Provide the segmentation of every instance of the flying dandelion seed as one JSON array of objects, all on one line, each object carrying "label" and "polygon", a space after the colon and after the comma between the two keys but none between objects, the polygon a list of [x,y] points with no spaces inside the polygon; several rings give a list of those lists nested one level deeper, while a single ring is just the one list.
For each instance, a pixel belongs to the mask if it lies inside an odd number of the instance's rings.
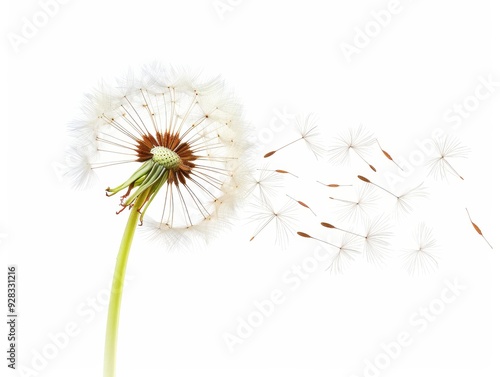
[{"label": "flying dandelion seed", "polygon": [[381,265],[388,256],[388,254],[391,249],[390,239],[392,238],[393,234],[390,230],[390,224],[387,218],[380,216],[372,220],[365,220],[365,230],[364,249],[366,258],[368,262],[378,265]]},{"label": "flying dandelion seed", "polygon": [[274,171],[280,174],[287,174],[293,176],[295,178],[300,178],[297,175],[288,171],[280,169],[278,169]]},{"label": "flying dandelion seed", "polygon": [[360,220],[365,219],[372,215],[377,208],[378,197],[373,188],[369,185],[364,185],[358,189],[356,195],[355,200],[349,200],[336,197],[330,197],[331,200],[334,200],[335,205],[335,214],[337,214],[339,220],[345,220],[351,222],[356,222]]},{"label": "flying dandelion seed", "polygon": [[281,169],[256,169],[259,170],[264,170],[270,172],[272,172],[284,175],[290,175],[294,177],[295,178],[300,178],[297,175],[291,172]]},{"label": "flying dandelion seed", "polygon": [[351,153],[353,152],[360,158],[376,173],[376,168],[366,160],[372,145],[376,141],[373,135],[364,129],[365,128],[361,125],[356,129],[349,129],[347,135],[343,135],[335,139],[329,150],[330,157],[330,161],[334,163],[345,164],[349,162]]},{"label": "flying dandelion seed", "polygon": [[212,232],[228,225],[228,220],[248,193],[245,165],[249,149],[246,124],[242,120],[240,106],[226,90],[222,81],[218,78],[204,82],[198,76],[157,66],[146,67],[139,79],[130,76],[115,89],[104,85],[93,96],[88,96],[83,119],[71,125],[70,130],[73,141],[69,149],[67,178],[78,179],[74,186],[84,186],[91,182],[95,170],[116,169],[118,165],[131,169],[121,184],[105,189],[108,196],[121,195],[118,213],[131,209],[118,255],[109,306],[104,363],[104,377],[115,376],[118,322],[127,260],[137,224],[143,222],[145,214],[155,212],[149,207],[156,197],[161,197],[154,226],[156,235],[169,234],[164,239],[178,243],[182,238],[196,236],[203,239]]},{"label": "flying dandelion seed", "polygon": [[334,184],[336,183],[326,184],[319,181],[315,181],[318,183],[326,187],[334,188],[343,187],[349,187],[353,185],[351,184]]},{"label": "flying dandelion seed", "polygon": [[349,231],[333,225],[327,222],[321,222],[321,225],[326,228],[332,229],[336,229],[340,231],[351,235],[356,236],[360,238],[365,238],[365,236]]},{"label": "flying dandelion seed", "polygon": [[333,225],[327,222],[322,222],[321,225],[326,228],[338,230],[344,233],[357,238],[363,241],[365,255],[368,262],[378,265],[381,265],[384,260],[387,256],[390,246],[389,240],[392,236],[392,232],[389,231],[389,224],[387,219],[380,216],[371,221],[369,220],[364,220],[365,231],[365,235],[347,230]]},{"label": "flying dandelion seed", "polygon": [[467,214],[471,223],[476,231],[486,242],[490,247],[492,250],[493,248],[493,247],[488,241],[483,234],[480,228],[472,221],[471,217],[467,208],[466,207]]},{"label": "flying dandelion seed", "polygon": [[404,266],[410,275],[427,274],[437,270],[438,266],[438,262],[436,254],[437,252],[437,243],[433,236],[432,229],[421,223],[414,232],[415,247],[409,249],[403,250],[403,262]]},{"label": "flying dandelion seed", "polygon": [[300,137],[294,140],[275,150],[269,152],[264,155],[264,159],[272,156],[279,151],[285,148],[302,140],[304,141],[308,148],[312,151],[316,158],[319,158],[323,155],[324,151],[321,145],[322,141],[322,136],[318,129],[316,117],[312,114],[310,114],[305,117],[300,116],[296,118],[295,127],[300,135]]},{"label": "flying dandelion seed", "polygon": [[257,191],[259,196],[263,202],[270,203],[279,195],[280,191],[283,186],[283,180],[282,173],[278,172],[275,170],[271,170],[266,168],[262,169],[258,169],[259,172],[257,177],[252,176],[251,189]]},{"label": "flying dandelion seed", "polygon": [[334,255],[330,264],[327,269],[334,271],[339,274],[343,273],[355,260],[361,253],[359,250],[360,239],[350,234],[345,233],[343,236],[340,244],[337,248],[337,251]]},{"label": "flying dandelion seed", "polygon": [[254,233],[250,239],[252,241],[266,228],[274,224],[275,236],[275,243],[284,247],[287,245],[289,237],[294,231],[298,217],[297,210],[297,204],[292,200],[288,200],[283,206],[276,210],[272,204],[266,203],[255,206],[256,212],[251,217],[251,222],[257,222],[258,225]]},{"label": "flying dandelion seed", "polygon": [[348,266],[355,258],[361,252],[355,246],[360,242],[356,238],[348,234],[344,235],[342,238],[340,245],[337,245],[332,243],[310,235],[307,233],[300,231],[296,233],[301,237],[311,239],[337,249],[337,251],[334,255],[331,263],[328,267],[329,271],[335,270],[335,272],[339,273],[343,272],[344,268]]},{"label": "flying dandelion seed", "polygon": [[386,158],[393,162],[401,171],[405,171],[404,170],[400,165],[395,162],[390,154],[382,148],[378,140],[379,139],[375,139],[380,149]]},{"label": "flying dandelion seed", "polygon": [[399,195],[397,195],[379,185],[374,183],[364,176],[358,175],[358,179],[366,183],[374,186],[382,190],[387,193],[396,198],[396,214],[402,213],[409,214],[413,209],[413,202],[415,199],[424,197],[427,195],[427,191],[423,187],[423,182],[417,186],[406,191]]},{"label": "flying dandelion seed", "polygon": [[399,195],[397,202],[397,208],[400,212],[408,214],[413,210],[413,204],[414,200],[425,197],[427,195],[427,191],[423,186],[423,182],[417,186],[407,190]]},{"label": "flying dandelion seed", "polygon": [[301,206],[308,209],[315,217],[316,215],[316,214],[307,204],[302,201],[295,199],[289,195],[287,193],[286,196],[294,201]]},{"label": "flying dandelion seed", "polygon": [[448,175],[453,175],[463,180],[464,179],[456,170],[452,165],[449,160],[453,160],[455,158],[466,158],[470,150],[461,144],[459,140],[446,134],[444,137],[433,140],[435,147],[435,155],[428,161],[427,166],[429,167],[429,171],[428,175],[432,175],[434,178],[439,179],[448,178]]}]

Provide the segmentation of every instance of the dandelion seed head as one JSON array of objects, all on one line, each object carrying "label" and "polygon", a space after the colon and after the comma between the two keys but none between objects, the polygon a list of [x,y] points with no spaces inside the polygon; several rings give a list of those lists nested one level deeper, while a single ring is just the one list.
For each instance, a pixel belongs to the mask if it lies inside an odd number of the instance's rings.
[{"label": "dandelion seed head", "polygon": [[[134,207],[141,212],[141,222],[146,211],[157,218],[156,231],[171,233],[167,237],[196,233],[198,229],[214,227],[216,222],[230,216],[240,202],[248,193],[248,182],[244,178],[250,146],[247,140],[248,126],[243,119],[241,107],[219,78],[204,80],[202,76],[182,69],[168,68],[158,64],[145,67],[140,75],[130,73],[114,86],[101,84],[95,92],[87,97],[83,110],[83,117],[70,126],[70,133],[73,138],[74,162],[69,169],[68,176],[84,184],[94,172],[109,169],[116,165],[130,166],[129,175],[120,185],[106,189],[108,197],[122,192],[120,205],[122,209]],[[153,198],[156,204],[150,207]],[[148,228],[153,222],[148,219]]]}]

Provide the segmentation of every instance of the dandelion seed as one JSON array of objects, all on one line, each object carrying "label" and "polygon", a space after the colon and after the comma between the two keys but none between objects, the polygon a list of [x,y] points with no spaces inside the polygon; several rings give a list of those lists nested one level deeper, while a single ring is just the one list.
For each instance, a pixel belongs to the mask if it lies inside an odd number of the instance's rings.
[{"label": "dandelion seed", "polygon": [[297,117],[295,125],[300,137],[273,151],[268,152],[264,155],[264,159],[270,157],[279,151],[293,144],[302,140],[306,143],[307,147],[312,151],[316,158],[322,157],[323,152],[323,148],[321,147],[322,137],[318,129],[317,121],[313,114],[309,114],[305,117]]},{"label": "dandelion seed", "polygon": [[359,239],[352,235],[348,234],[344,234],[340,244],[337,248],[337,253],[335,253],[330,264],[327,269],[334,271],[339,274],[344,272],[361,253],[359,250]]},{"label": "dandelion seed", "polygon": [[297,200],[290,196],[291,195],[286,194],[287,198],[288,197],[294,201],[298,204],[310,210],[313,215],[316,216],[316,214],[308,205],[301,201]]},{"label": "dandelion seed", "polygon": [[397,202],[397,209],[401,212],[406,213],[410,213],[413,209],[413,201],[416,199],[425,197],[427,194],[427,192],[423,186],[423,182],[417,186],[407,190],[399,195]]},{"label": "dandelion seed", "polygon": [[404,169],[394,161],[391,155],[383,149],[382,148],[378,140],[379,139],[375,139],[380,149],[386,158],[393,162],[401,171],[404,171]]},{"label": "dandelion seed", "polygon": [[310,150],[312,151],[316,158],[320,158],[324,154],[324,150],[322,146],[323,136],[319,131],[317,124],[318,120],[314,114],[309,114],[304,117],[299,116],[296,121],[296,126],[302,138]]},{"label": "dandelion seed", "polygon": [[65,157],[65,168],[63,172],[63,177],[67,180],[71,182],[74,188],[79,189],[90,187],[95,181],[95,174],[90,163],[90,160],[94,154],[93,148],[86,146],[78,146],[80,147],[71,146],[67,149]]},{"label": "dandelion seed", "polygon": [[131,209],[118,255],[109,304],[104,363],[104,376],[115,376],[119,311],[128,256],[137,224],[143,222],[145,214],[156,211],[149,207],[157,196],[162,197],[156,215],[156,236],[169,233],[168,241],[178,242],[184,236],[204,238],[213,230],[225,224],[248,191],[243,175],[247,171],[244,166],[249,147],[239,105],[226,91],[220,78],[203,82],[196,76],[163,68],[158,65],[146,68],[139,80],[131,75],[114,90],[103,85],[97,93],[89,97],[84,110],[85,118],[73,124],[70,129],[73,139],[66,176],[79,181],[74,185],[86,185],[95,170],[111,169],[119,165],[132,168],[121,184],[106,189],[107,196],[121,195],[119,213]]},{"label": "dandelion seed", "polygon": [[301,237],[305,238],[309,238],[316,241],[338,248],[341,247],[332,243],[310,235],[308,233],[302,232],[297,232],[297,234]]},{"label": "dandelion seed", "polygon": [[353,237],[349,235],[344,235],[339,246],[316,237],[314,237],[304,232],[299,231],[297,234],[302,237],[312,239],[337,249],[337,253],[333,257],[331,264],[327,267],[331,272],[334,268],[336,272],[341,273],[345,267],[351,263],[360,252],[356,247],[356,244],[360,241],[358,241]]},{"label": "dandelion seed", "polygon": [[256,206],[256,213],[251,218],[251,222],[257,222],[258,224],[257,228],[250,239],[252,241],[266,228],[271,225],[274,225],[275,233],[275,243],[285,247],[288,241],[289,236],[292,234],[296,225],[297,211],[297,207],[295,202],[289,199],[284,205],[277,210],[274,208],[272,204],[265,203],[261,205]]},{"label": "dandelion seed", "polygon": [[350,159],[351,152],[356,153],[375,173],[377,169],[366,160],[367,156],[372,144],[376,141],[373,135],[365,130],[363,126],[360,126],[356,129],[349,129],[347,134],[336,138],[332,146],[329,150],[331,162],[343,164],[347,163]]},{"label": "dandelion seed", "polygon": [[398,212],[407,213],[411,212],[413,208],[412,203],[414,199],[418,198],[423,197],[427,194],[426,190],[422,186],[423,182],[417,186],[413,188],[406,191],[399,195],[397,195],[379,185],[374,183],[364,176],[358,175],[358,179],[364,182],[372,185],[384,191],[392,196],[396,199],[396,208]]},{"label": "dandelion seed", "polygon": [[390,245],[388,241],[393,234],[388,229],[388,219],[379,216],[374,221],[364,220],[365,231],[365,235],[357,233],[338,227],[326,222],[322,222],[321,225],[326,228],[339,230],[351,236],[356,237],[364,242],[364,249],[366,258],[368,262],[380,265],[387,256],[387,254]]},{"label": "dandelion seed", "polygon": [[316,237],[312,236],[307,233],[301,231],[297,231],[297,235],[301,236],[300,237],[312,239],[325,244],[338,248],[340,248],[341,247],[334,244]]},{"label": "dandelion seed", "polygon": [[470,221],[476,231],[486,242],[490,247],[492,250],[493,248],[493,247],[488,241],[483,234],[480,228],[472,221],[471,217],[467,208],[466,209],[467,213]]},{"label": "dandelion seed", "polygon": [[325,222],[321,222],[321,225],[324,227],[331,229],[336,229],[345,233],[362,238],[365,238],[365,236],[349,231],[335,226],[329,223]]},{"label": "dandelion seed", "polygon": [[382,264],[387,257],[391,246],[389,241],[393,234],[389,231],[390,227],[388,219],[380,216],[371,221],[367,220],[365,222],[365,232],[364,249],[366,258],[368,262],[378,265]]},{"label": "dandelion seed", "polygon": [[427,274],[437,269],[438,267],[438,263],[436,255],[437,243],[433,236],[432,229],[431,229],[421,222],[414,233],[415,247],[403,251],[403,258],[404,266],[410,275],[423,274]]},{"label": "dandelion seed", "polygon": [[265,170],[265,171],[277,173],[285,175],[290,175],[294,177],[295,178],[300,178],[297,175],[291,172],[285,170],[279,169],[257,169],[260,170]]},{"label": "dandelion seed", "polygon": [[466,158],[470,150],[461,144],[459,140],[446,134],[444,137],[433,140],[435,147],[435,155],[428,161],[427,166],[429,167],[429,171],[428,175],[432,175],[436,178],[446,178],[450,174],[454,175],[464,181],[464,179],[455,169],[451,164],[449,160],[456,158]]},{"label": "dandelion seed", "polygon": [[321,222],[321,225],[328,228],[335,229],[336,227],[330,224],[325,222]]},{"label": "dandelion seed", "polygon": [[350,200],[333,197],[328,197],[336,203],[335,211],[339,220],[345,220],[351,222],[355,222],[368,217],[376,210],[378,197],[373,188],[369,185],[364,185],[357,190],[355,200]]},{"label": "dandelion seed", "polygon": [[336,183],[326,184],[319,181],[315,181],[318,183],[324,186],[332,188],[345,187],[351,186],[353,185],[341,184],[334,184]]},{"label": "dandelion seed", "polygon": [[269,204],[272,200],[278,196],[279,192],[283,185],[283,180],[281,174],[275,170],[263,169],[258,169],[259,174],[256,178],[252,176],[253,180],[251,183],[251,188],[258,191],[258,194],[262,201]]},{"label": "dandelion seed", "polygon": [[290,172],[285,170],[279,169],[275,170],[275,172],[282,174],[288,174],[296,178],[300,178],[298,176],[293,173]]}]

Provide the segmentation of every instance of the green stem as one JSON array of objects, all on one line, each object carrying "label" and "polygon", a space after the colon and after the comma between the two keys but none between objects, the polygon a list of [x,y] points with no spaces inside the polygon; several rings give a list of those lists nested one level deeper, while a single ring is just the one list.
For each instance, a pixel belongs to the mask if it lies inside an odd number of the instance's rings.
[{"label": "green stem", "polygon": [[104,377],[115,377],[117,345],[117,340],[120,310],[124,281],[129,253],[140,214],[139,210],[147,199],[148,190],[140,195],[137,199],[132,208],[124,231],[117,258],[113,280],[108,311],[108,315],[104,359]]}]

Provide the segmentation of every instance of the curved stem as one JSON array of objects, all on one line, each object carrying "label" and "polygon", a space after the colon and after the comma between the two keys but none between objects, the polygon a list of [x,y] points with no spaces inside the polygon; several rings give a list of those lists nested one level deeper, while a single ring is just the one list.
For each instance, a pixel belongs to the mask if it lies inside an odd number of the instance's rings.
[{"label": "curved stem", "polygon": [[146,201],[149,189],[138,197],[132,208],[124,231],[117,258],[113,279],[109,305],[108,312],[104,359],[104,377],[114,377],[116,364],[117,339],[121,301],[127,263],[130,249],[140,214],[139,210]]}]

